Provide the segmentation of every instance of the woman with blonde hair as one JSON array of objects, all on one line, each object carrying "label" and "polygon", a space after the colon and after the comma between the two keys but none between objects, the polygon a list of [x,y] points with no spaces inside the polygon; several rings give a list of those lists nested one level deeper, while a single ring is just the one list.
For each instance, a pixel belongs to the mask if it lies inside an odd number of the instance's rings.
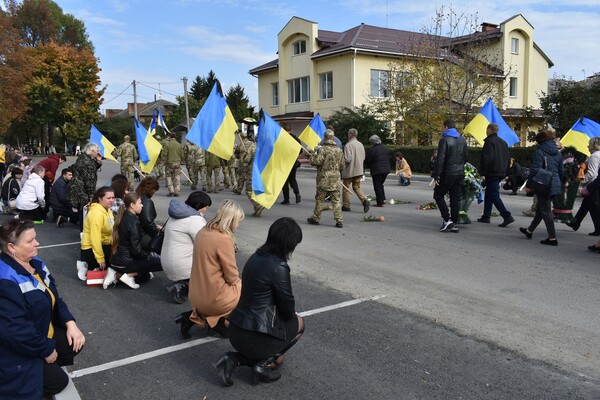
[{"label": "woman with blonde hair", "polygon": [[176,323],[181,323],[181,333],[184,338],[190,338],[189,331],[194,324],[214,330],[223,336],[227,336],[228,323],[225,319],[237,305],[241,292],[242,284],[236,262],[235,255],[237,248],[233,233],[246,215],[237,202],[227,199],[220,204],[215,216],[208,221],[205,227],[201,229],[195,237],[188,297],[192,310],[183,313],[176,319]]}]

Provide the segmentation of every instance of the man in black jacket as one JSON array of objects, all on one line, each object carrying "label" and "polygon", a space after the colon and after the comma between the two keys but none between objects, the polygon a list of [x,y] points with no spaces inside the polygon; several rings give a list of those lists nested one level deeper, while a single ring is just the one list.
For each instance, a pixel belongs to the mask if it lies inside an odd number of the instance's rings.
[{"label": "man in black jacket", "polygon": [[500,198],[499,187],[501,180],[505,178],[509,163],[509,152],[507,143],[498,136],[498,124],[492,123],[488,125],[486,132],[487,136],[484,140],[484,144],[481,155],[480,174],[484,180],[486,185],[483,215],[477,221],[483,223],[490,223],[492,209],[492,205],[495,206],[504,220],[499,226],[504,227],[515,221],[511,214],[506,208]]},{"label": "man in black jacket", "polygon": [[[467,161],[468,151],[466,142],[457,131],[453,120],[445,120],[444,125],[445,130],[443,133],[438,145],[438,156],[435,164],[434,177],[436,184],[433,197],[437,205],[443,219],[443,223],[440,232],[451,232],[458,233],[458,220],[462,188],[464,180],[464,166]],[[450,196],[450,214],[444,197],[448,192]]]},{"label": "man in black jacket", "polygon": [[73,209],[69,201],[68,188],[68,182],[72,179],[73,175],[71,167],[62,169],[61,175],[53,184],[50,191],[49,204],[53,211],[54,217],[59,228],[65,221],[69,221],[74,224],[78,224],[78,214],[77,209]]}]

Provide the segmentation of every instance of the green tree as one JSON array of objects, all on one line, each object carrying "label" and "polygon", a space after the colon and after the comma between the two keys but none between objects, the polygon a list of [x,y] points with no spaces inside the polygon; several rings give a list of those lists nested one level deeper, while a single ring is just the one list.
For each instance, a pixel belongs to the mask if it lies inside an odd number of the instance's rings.
[{"label": "green tree", "polygon": [[197,100],[205,100],[209,95],[213,87],[217,80],[216,74],[211,69],[206,77],[197,76],[192,83],[190,87],[190,96]]},{"label": "green tree", "polygon": [[347,133],[350,128],[354,128],[358,130],[358,135],[357,139],[364,144],[367,144],[369,137],[375,134],[379,136],[384,143],[389,142],[389,129],[384,121],[379,120],[368,106],[362,105],[363,106],[352,108],[344,107],[340,110],[331,114],[325,125],[332,125],[337,136],[344,144],[347,140]]},{"label": "green tree", "polygon": [[[170,114],[164,117],[168,127],[170,128],[180,124],[185,124],[186,117],[185,102],[185,98],[182,96],[176,96],[177,106],[173,107]],[[195,118],[204,104],[206,99],[198,100],[191,96],[188,97],[189,114],[190,118]]]},{"label": "green tree", "polygon": [[254,110],[249,110],[249,99],[245,92],[243,87],[238,83],[235,87],[230,87],[225,97],[228,105],[236,121],[239,121],[246,117],[252,116],[252,111]]}]

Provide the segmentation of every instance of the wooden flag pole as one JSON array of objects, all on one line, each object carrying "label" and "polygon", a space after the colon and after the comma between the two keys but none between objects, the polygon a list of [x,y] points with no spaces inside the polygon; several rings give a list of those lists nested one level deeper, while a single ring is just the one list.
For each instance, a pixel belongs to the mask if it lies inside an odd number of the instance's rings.
[{"label": "wooden flag pole", "polygon": [[184,169],[180,169],[181,173],[185,176],[190,183],[193,183],[189,177],[183,170]]},{"label": "wooden flag pole", "polygon": [[138,168],[137,168],[135,164],[133,164],[133,168],[140,174],[142,178],[145,178],[146,177],[144,173]]}]

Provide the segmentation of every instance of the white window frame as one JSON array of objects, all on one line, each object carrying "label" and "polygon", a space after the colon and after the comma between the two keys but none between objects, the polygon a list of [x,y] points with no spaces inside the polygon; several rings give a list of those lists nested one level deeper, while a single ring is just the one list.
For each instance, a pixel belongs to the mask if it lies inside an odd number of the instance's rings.
[{"label": "white window frame", "polygon": [[310,78],[307,76],[286,81],[288,82],[288,103],[292,104],[297,103],[310,102]]},{"label": "white window frame", "polygon": [[292,44],[293,48],[293,55],[300,55],[306,53],[306,40],[302,39],[297,41]]},{"label": "white window frame", "polygon": [[279,82],[273,82],[272,84],[271,82],[272,100],[272,105],[274,106],[278,106],[279,104]]},{"label": "white window frame", "polygon": [[333,72],[331,71],[319,74],[319,100],[328,100],[333,98]]},{"label": "white window frame", "polygon": [[517,38],[511,38],[511,54],[519,54],[519,39]]},{"label": "white window frame", "polygon": [[371,97],[378,98],[382,98],[389,97],[389,71],[383,70],[372,69],[371,72],[370,93]]},{"label": "white window frame", "polygon": [[518,90],[518,81],[516,77],[511,77],[509,80],[509,97],[514,98],[518,97],[517,96]]}]

